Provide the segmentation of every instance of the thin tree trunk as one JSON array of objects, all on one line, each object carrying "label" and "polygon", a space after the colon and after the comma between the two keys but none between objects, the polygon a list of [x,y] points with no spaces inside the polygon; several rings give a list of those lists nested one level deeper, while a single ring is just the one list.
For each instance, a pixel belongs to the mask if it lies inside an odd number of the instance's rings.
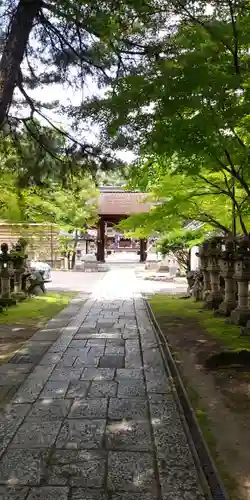
[{"label": "thin tree trunk", "polygon": [[186,268],[186,273],[188,273],[191,269],[191,249],[189,249],[188,254]]},{"label": "thin tree trunk", "polygon": [[70,270],[70,264],[71,258],[70,260],[71,253],[69,250],[67,253],[67,269]]},{"label": "thin tree trunk", "polygon": [[20,0],[14,13],[9,27],[9,31],[0,62],[0,128],[2,127],[4,122],[13,98],[13,94],[18,80],[20,70],[20,66],[22,62],[34,21],[42,5],[42,0]]},{"label": "thin tree trunk", "polygon": [[75,235],[73,249],[72,258],[72,262],[71,269],[74,269],[75,265],[76,257],[76,251],[78,240],[78,230],[75,230]]}]

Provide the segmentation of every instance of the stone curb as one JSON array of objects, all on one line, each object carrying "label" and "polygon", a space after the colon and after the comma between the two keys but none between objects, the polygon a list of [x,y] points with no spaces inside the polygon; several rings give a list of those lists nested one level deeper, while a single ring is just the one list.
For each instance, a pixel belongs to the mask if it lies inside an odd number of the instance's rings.
[{"label": "stone curb", "polygon": [[[158,324],[151,307],[147,300],[144,297],[144,300],[148,314],[155,332],[157,340],[159,341],[158,346],[161,352],[166,370],[170,372],[175,390],[174,393],[183,412],[190,436],[191,436],[195,451],[194,458],[197,465],[202,471],[207,483],[209,490],[209,498],[213,500],[229,500],[229,498],[204,438],[195,415],[185,388],[182,381],[177,367],[167,342]],[[165,365],[167,361],[168,366]]]}]

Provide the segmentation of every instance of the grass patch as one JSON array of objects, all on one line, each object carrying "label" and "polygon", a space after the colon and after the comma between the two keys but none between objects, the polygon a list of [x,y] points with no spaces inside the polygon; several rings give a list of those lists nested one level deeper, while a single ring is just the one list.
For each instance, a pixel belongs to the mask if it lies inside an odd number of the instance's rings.
[{"label": "grass patch", "polygon": [[11,325],[11,324],[18,325],[26,325],[39,327],[44,325],[47,321],[64,309],[75,294],[70,292],[63,292],[59,293],[55,292],[48,293],[48,292],[43,295],[26,299],[25,301],[21,302],[14,306],[2,311],[0,314],[0,324]]},{"label": "grass patch", "polygon": [[[76,293],[64,292],[60,293],[50,292],[41,296],[33,297],[17,304],[17,305],[1,311],[0,316],[1,333],[0,342],[0,364],[7,363],[10,358],[23,346],[24,342],[28,340],[37,330],[41,328],[51,319],[57,315],[60,311],[66,307],[75,294]],[[17,330],[19,326],[22,330]]]},{"label": "grass patch", "polygon": [[223,343],[232,350],[236,350],[245,349],[250,350],[250,338],[240,336],[240,331],[238,326],[225,323],[225,318],[214,317],[210,311],[201,309],[201,304],[196,302],[192,299],[183,299],[175,296],[157,295],[157,294],[150,299],[153,312],[160,318],[165,316],[169,323],[169,319],[171,322],[171,317],[185,320],[185,318],[194,319],[202,328],[206,332],[213,338],[218,340]]}]

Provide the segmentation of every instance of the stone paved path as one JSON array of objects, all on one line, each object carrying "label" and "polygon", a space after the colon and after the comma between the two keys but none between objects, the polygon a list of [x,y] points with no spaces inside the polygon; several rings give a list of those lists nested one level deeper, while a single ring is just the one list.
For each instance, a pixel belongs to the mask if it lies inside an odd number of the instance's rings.
[{"label": "stone paved path", "polygon": [[108,274],[66,327],[19,389],[0,417],[0,500],[204,500],[188,444],[165,371],[155,337],[142,300],[137,291],[135,278],[132,272],[118,270]]},{"label": "stone paved path", "polygon": [[[87,297],[83,292],[72,300],[71,303],[54,318],[49,321],[42,329],[38,331],[30,338],[23,345],[11,359],[6,363],[0,365],[0,405],[2,408],[17,390],[20,385],[24,382],[28,375],[40,361],[45,352],[49,349],[62,333],[62,329],[66,327],[72,320],[74,323],[74,318],[79,311]],[[22,328],[13,328],[6,325],[1,325],[0,332],[4,338],[13,335],[22,337]]]}]

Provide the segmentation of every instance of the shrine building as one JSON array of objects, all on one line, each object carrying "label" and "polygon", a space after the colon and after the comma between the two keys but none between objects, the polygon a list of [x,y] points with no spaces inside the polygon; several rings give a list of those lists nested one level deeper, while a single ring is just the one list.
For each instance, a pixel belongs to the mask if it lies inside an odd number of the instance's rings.
[{"label": "shrine building", "polygon": [[119,236],[112,234],[112,227],[133,214],[149,212],[151,204],[145,201],[146,195],[145,193],[124,191],[122,188],[110,187],[102,187],[100,190],[98,213],[99,219],[97,226],[97,254],[96,252],[97,261],[101,262],[105,262],[105,249],[109,251],[111,250],[117,251],[121,250],[132,251],[138,251],[140,258],[140,262],[145,262],[147,255],[147,240],[143,239],[138,241],[126,238],[121,235]]}]

